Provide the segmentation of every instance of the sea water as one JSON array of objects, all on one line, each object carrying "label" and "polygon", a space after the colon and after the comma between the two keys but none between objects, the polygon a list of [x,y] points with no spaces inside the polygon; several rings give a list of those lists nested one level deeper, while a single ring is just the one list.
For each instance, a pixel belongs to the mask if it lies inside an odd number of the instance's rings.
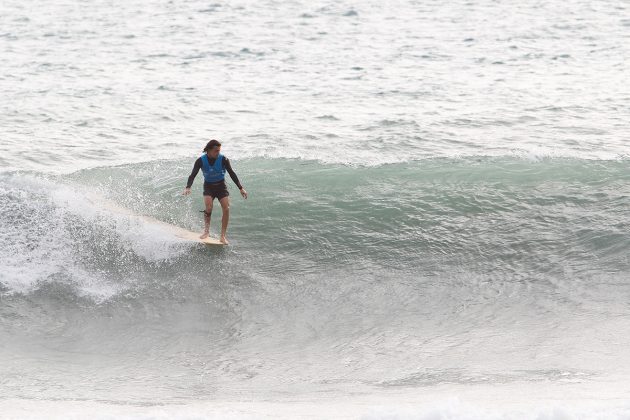
[{"label": "sea water", "polygon": [[[570,0],[559,2],[436,1],[338,2],[272,1],[69,1],[31,2],[4,0],[0,12],[0,418],[124,418],[573,419],[630,419],[630,189],[629,104],[630,6],[624,2]],[[195,231],[202,231],[202,175],[197,176],[191,197],[181,195],[196,158],[211,138],[217,138],[250,197],[244,201],[230,179],[230,247],[220,249],[183,242],[144,220],[114,212],[105,202]],[[222,212],[215,201],[211,230],[217,236]]]}]

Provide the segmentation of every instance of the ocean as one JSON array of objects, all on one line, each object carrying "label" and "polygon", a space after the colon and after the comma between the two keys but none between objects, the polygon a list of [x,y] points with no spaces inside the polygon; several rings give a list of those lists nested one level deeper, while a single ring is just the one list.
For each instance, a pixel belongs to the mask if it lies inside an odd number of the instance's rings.
[{"label": "ocean", "polygon": [[[630,106],[630,5],[620,1],[517,2],[488,0],[355,2],[132,0],[22,2],[6,0],[0,6],[0,418],[5,419],[488,419],[630,419]],[[245,201],[227,175],[231,201],[228,247],[210,247],[181,240],[144,216],[202,233],[202,173],[197,176],[190,196],[181,195],[195,161],[209,139],[217,139],[249,195]],[[222,211],[215,201],[210,234],[218,236]]]}]

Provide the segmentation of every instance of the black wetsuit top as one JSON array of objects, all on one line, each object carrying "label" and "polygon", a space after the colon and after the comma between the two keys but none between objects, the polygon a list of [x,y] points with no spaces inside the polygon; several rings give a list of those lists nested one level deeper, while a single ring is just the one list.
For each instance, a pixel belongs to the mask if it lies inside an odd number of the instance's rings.
[{"label": "black wetsuit top", "polygon": [[[230,162],[227,157],[223,156],[223,166],[227,171],[233,181],[237,186],[240,190],[242,187],[237,176],[233,170],[231,166]],[[199,171],[202,167],[202,160],[200,156],[195,162],[191,175],[189,176],[186,188],[190,188],[192,186],[193,182]],[[208,156],[208,162],[210,166],[214,165],[216,159]],[[223,180],[218,182],[224,182]]]}]

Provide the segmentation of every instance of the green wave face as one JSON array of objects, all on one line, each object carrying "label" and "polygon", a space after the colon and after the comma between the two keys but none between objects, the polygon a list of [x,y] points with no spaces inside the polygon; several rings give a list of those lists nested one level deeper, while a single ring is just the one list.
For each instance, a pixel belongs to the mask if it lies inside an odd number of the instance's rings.
[{"label": "green wave face", "polygon": [[[626,161],[552,160],[534,161],[504,158],[440,159],[376,167],[356,167],[321,164],[313,161],[258,159],[235,162],[234,167],[250,195],[245,202],[231,181],[227,179],[231,192],[231,220],[229,234],[241,258],[250,258],[263,266],[272,265],[264,270],[315,272],[335,267],[358,266],[375,266],[421,274],[458,272],[501,273],[507,276],[539,276],[561,272],[569,265],[573,274],[627,269],[628,263],[622,251],[628,244],[629,218],[625,210],[628,203],[630,164]],[[202,224],[201,173],[194,183],[192,199],[180,196],[192,162],[177,160],[82,171],[71,176],[72,181],[94,188],[134,211],[198,231]],[[213,216],[213,231],[217,234],[221,213],[216,201]]]}]

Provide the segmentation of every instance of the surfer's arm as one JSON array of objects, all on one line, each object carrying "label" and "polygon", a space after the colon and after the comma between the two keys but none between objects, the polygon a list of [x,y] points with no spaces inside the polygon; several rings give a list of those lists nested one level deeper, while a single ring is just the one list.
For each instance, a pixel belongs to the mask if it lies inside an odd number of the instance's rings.
[{"label": "surfer's arm", "polygon": [[243,187],[239,181],[239,180],[236,174],[232,168],[230,162],[227,158],[225,158],[224,157],[225,167],[234,183],[236,184],[240,191]]},{"label": "surfer's arm", "polygon": [[196,176],[201,168],[202,164],[201,158],[198,158],[195,162],[193,169],[188,179],[186,187],[187,189],[191,187]]}]

